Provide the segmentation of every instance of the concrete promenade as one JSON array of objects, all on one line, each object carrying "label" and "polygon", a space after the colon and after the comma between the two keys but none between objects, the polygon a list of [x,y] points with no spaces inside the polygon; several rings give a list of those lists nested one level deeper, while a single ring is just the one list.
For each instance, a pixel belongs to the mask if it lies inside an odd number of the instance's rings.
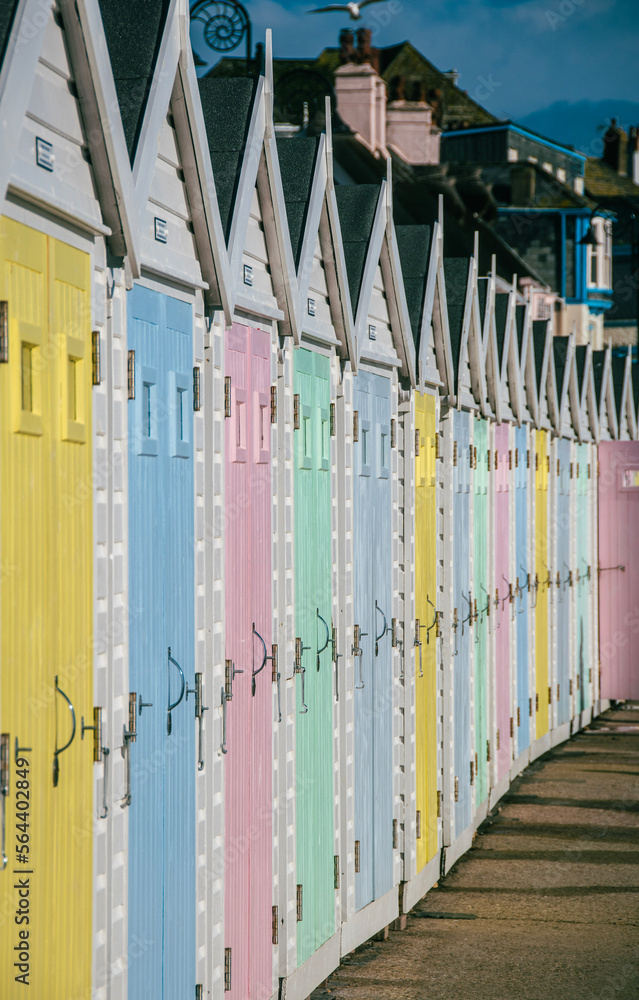
[{"label": "concrete promenade", "polygon": [[391,931],[387,941],[369,942],[349,957],[324,986],[313,993],[313,1000],[535,1000],[632,1000],[639,997],[639,707],[621,707],[603,714],[588,729],[533,763],[521,776],[478,833],[473,848],[409,915],[405,931]]}]

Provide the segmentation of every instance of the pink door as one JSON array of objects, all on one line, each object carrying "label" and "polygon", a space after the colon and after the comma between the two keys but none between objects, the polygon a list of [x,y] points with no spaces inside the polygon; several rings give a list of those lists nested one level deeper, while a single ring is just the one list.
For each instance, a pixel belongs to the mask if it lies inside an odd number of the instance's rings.
[{"label": "pink door", "polygon": [[599,588],[600,679],[600,695],[602,699],[639,699],[639,442],[603,442],[599,448]]},{"label": "pink door", "polygon": [[225,991],[240,1000],[272,996],[271,896],[272,892],[272,811],[271,786],[272,672],[270,666],[272,617],[271,592],[270,335],[236,324],[226,334],[226,391],[230,398],[230,414],[226,420],[225,444],[226,680],[224,697],[226,718],[225,765]]},{"label": "pink door", "polygon": [[511,617],[509,544],[510,520],[509,428],[506,423],[495,427],[495,471],[496,479],[495,502],[495,584],[499,598],[499,606],[495,608],[496,616],[496,721],[497,729],[496,744],[497,778],[498,782],[510,768],[511,760],[510,722],[511,710],[510,621]]}]

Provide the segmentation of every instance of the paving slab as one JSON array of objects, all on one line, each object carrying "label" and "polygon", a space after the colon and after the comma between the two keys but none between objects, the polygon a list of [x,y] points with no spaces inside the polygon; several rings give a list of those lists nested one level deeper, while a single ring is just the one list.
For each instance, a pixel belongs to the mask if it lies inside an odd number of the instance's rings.
[{"label": "paving slab", "polygon": [[312,1000],[569,1000],[639,1000],[639,707],[616,706],[566,743],[555,748],[524,771],[478,832],[472,848],[409,914],[405,931],[391,931],[387,941],[368,942],[345,960],[323,987],[312,993]]}]

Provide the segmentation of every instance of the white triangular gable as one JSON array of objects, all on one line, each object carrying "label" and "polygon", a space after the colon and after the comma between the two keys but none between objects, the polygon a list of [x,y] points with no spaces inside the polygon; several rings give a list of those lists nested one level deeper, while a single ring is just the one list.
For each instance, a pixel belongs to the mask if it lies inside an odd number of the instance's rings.
[{"label": "white triangular gable", "polygon": [[107,235],[90,159],[87,155],[88,141],[80,105],[79,90],[69,56],[65,30],[61,19],[49,11],[46,17],[46,24],[31,79],[23,82],[29,93],[22,119],[5,152],[11,154],[11,163],[7,179],[9,188],[28,200],[47,204],[55,213],[71,219],[87,230]]},{"label": "white triangular gable", "polygon": [[418,355],[420,379],[422,385],[440,385],[448,395],[454,395],[454,381],[447,310],[445,280],[443,265],[443,238],[444,230],[443,197],[439,196],[439,218],[434,222],[431,244],[431,250],[427,275]]},{"label": "white triangular gable", "polygon": [[[482,342],[485,373],[487,402],[491,413],[499,424],[504,419],[502,401],[501,380],[496,333],[495,306],[496,299],[495,280],[496,261],[493,255],[490,273],[487,278],[478,279],[487,282],[486,300],[482,331]],[[479,302],[479,283],[477,293],[477,309],[481,321],[481,310]]]},{"label": "white triangular gable", "polygon": [[583,422],[583,414],[581,403],[579,390],[575,348],[575,336],[573,332],[570,336],[571,341],[570,350],[570,369],[568,378],[567,395],[568,395],[566,408],[568,412],[571,425],[575,435],[582,442],[584,433]]}]

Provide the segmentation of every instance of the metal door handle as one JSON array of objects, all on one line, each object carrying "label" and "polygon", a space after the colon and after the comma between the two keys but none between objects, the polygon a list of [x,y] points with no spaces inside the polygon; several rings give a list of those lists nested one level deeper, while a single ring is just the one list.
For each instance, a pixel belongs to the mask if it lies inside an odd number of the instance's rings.
[{"label": "metal door handle", "polygon": [[318,672],[320,668],[320,658],[321,654],[325,651],[328,646],[330,639],[330,630],[328,624],[320,613],[317,607],[316,612],[317,618],[322,622],[326,630],[326,636],[324,644],[321,648],[317,650],[317,655],[316,668]]},{"label": "metal door handle", "polygon": [[138,713],[141,717],[144,706],[145,707],[153,707],[153,703],[144,703],[142,699],[142,696],[140,694],[139,699],[139,706]]},{"label": "metal door handle", "polygon": [[434,617],[433,621],[430,626],[427,627],[427,644],[429,644],[430,637],[429,633],[433,628],[437,628],[439,619],[438,617],[438,613],[433,602],[430,601],[429,595],[427,595],[427,602],[433,609],[434,613]]},{"label": "metal door handle", "polygon": [[76,719],[74,707],[65,692],[58,686],[58,677],[56,674],[55,681],[55,691],[63,697],[67,703],[72,717],[72,729],[70,738],[64,746],[58,748],[57,743],[57,711],[56,714],[56,735],[55,740],[56,744],[54,752],[53,773],[53,786],[57,787],[59,776],[59,755],[68,749],[74,740],[76,732]]},{"label": "metal door handle", "polygon": [[6,805],[9,792],[9,769],[10,747],[10,738],[8,733],[5,733],[0,736],[0,795],[2,799],[2,825],[1,848],[1,862],[0,871],[4,870],[8,863],[8,858],[6,854]]},{"label": "metal door handle", "polygon": [[170,666],[168,674],[168,696],[167,719],[167,735],[171,735],[172,727],[172,712],[181,702],[184,697],[186,685],[184,673],[180,665],[171,654],[171,647],[168,647],[168,664],[173,663],[180,673],[181,683],[180,694],[177,700],[171,704],[170,683]]},{"label": "metal door handle", "polygon": [[122,807],[130,805],[131,801],[131,783],[130,760],[130,747],[131,743],[136,741],[137,736],[136,719],[136,714],[137,696],[136,692],[129,692],[129,730],[123,725],[123,744],[121,748],[121,752],[122,756],[125,760],[125,793],[121,803]]},{"label": "metal door handle", "polygon": [[598,573],[618,570],[624,573],[626,568],[625,565],[620,565],[605,567],[598,566]]},{"label": "metal door handle", "polygon": [[342,655],[337,650],[338,643],[337,634],[337,630],[334,626],[332,629],[332,659],[335,669],[335,693],[336,701],[339,701],[339,687],[338,664],[338,660]]},{"label": "metal door handle", "polygon": [[195,685],[193,692],[195,695],[195,716],[198,721],[198,771],[202,771],[204,767],[203,748],[203,713],[208,710],[208,706],[203,706],[203,680],[201,671],[195,674]]},{"label": "metal door handle", "polygon": [[377,599],[375,602],[375,610],[382,615],[383,619],[383,629],[381,633],[375,636],[375,655],[378,656],[378,643],[386,634],[388,630],[386,614],[384,612],[378,604]]},{"label": "metal door handle", "polygon": [[264,668],[267,661],[272,661],[274,656],[268,656],[266,644],[263,638],[255,627],[255,622],[252,625],[252,632],[260,641],[263,647],[263,657],[261,665],[257,671],[254,668],[254,649],[253,652],[252,683],[252,695],[254,696],[256,692],[256,683],[255,678]]},{"label": "metal door handle", "polygon": [[302,667],[300,671],[301,677],[301,689],[302,707],[300,710],[300,714],[306,714],[308,711],[308,707],[305,702],[305,678],[306,668]]},{"label": "metal door handle", "polygon": [[222,686],[221,691],[222,721],[222,739],[221,750],[222,754],[226,754],[228,752],[226,747],[227,737],[227,712],[226,708],[227,700],[226,690],[224,686]]},{"label": "metal door handle", "polygon": [[423,677],[422,660],[422,644],[420,636],[420,632],[421,628],[426,627],[420,624],[420,619],[416,619],[415,623],[415,627],[414,646],[419,648],[419,677]]},{"label": "metal door handle", "polygon": [[103,799],[102,812],[98,813],[98,818],[105,819],[108,813],[107,798],[108,776],[108,758],[111,750],[107,747],[101,747],[104,762],[103,783]]},{"label": "metal door handle", "polygon": [[278,669],[276,676],[277,686],[277,693],[278,715],[278,722],[282,722],[281,703],[281,691],[280,686],[281,674]]},{"label": "metal door handle", "polygon": [[454,655],[457,656],[458,654],[458,643],[457,639],[458,619],[458,615],[457,608],[454,608],[453,617],[453,622],[452,626],[454,633],[455,638],[455,642]]}]

